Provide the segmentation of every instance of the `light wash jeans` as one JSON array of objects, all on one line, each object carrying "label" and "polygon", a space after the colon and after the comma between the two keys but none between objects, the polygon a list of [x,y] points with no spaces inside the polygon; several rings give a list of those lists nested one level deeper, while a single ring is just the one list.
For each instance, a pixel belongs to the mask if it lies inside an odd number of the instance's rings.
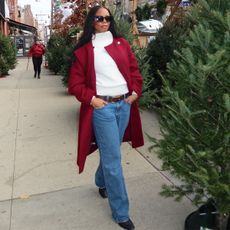
[{"label": "light wash jeans", "polygon": [[94,132],[96,137],[96,141],[99,149],[100,155],[100,162],[97,170],[95,176],[95,182],[98,187],[103,188],[105,187],[107,192],[109,203],[112,211],[112,215],[114,219],[117,223],[127,221],[129,218],[129,202],[126,190],[123,174],[121,163],[121,154],[120,147],[126,128],[128,124],[130,113],[130,104],[129,104],[123,100],[115,103],[110,103],[102,108],[100,109],[94,109],[93,116],[93,122]]}]

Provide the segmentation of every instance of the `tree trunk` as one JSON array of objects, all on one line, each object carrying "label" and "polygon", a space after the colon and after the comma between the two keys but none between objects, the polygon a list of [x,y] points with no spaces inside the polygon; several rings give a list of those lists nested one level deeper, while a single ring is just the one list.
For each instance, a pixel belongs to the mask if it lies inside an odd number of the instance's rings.
[{"label": "tree trunk", "polygon": [[230,230],[230,222],[228,225],[229,219],[229,214],[219,214],[218,216],[217,214],[216,222],[217,230]]}]

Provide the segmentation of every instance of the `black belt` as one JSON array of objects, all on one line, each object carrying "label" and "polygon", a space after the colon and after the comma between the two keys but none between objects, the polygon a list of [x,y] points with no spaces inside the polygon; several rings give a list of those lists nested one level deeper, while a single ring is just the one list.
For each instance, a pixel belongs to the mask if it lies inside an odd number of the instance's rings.
[{"label": "black belt", "polygon": [[98,95],[95,97],[102,99],[107,102],[113,103],[123,100],[129,96],[129,93],[126,94],[114,96],[104,96]]}]

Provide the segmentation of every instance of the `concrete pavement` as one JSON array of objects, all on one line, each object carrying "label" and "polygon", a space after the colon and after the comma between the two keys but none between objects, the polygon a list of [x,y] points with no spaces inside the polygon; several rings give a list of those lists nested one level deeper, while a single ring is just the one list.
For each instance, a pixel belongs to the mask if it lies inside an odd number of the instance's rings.
[{"label": "concrete pavement", "polygon": [[[5,78],[0,78],[0,213],[0,230],[115,230],[121,229],[117,224],[113,222],[107,200],[99,198],[97,189],[94,184],[94,175],[98,162],[98,153],[93,153],[88,157],[83,174],[79,175],[75,164],[76,158],[77,120],[79,104],[74,97],[68,95],[66,88],[62,86],[61,77],[53,75],[46,69],[42,69],[41,79],[33,79],[32,62],[26,71],[27,59],[20,58],[16,70],[10,71],[10,75]],[[130,215],[135,224],[137,230],[183,230],[184,218],[195,209],[186,198],[180,203],[175,202],[171,199],[165,199],[158,194],[161,189],[161,185],[172,181],[171,177],[165,172],[160,171],[161,162],[154,153],[149,153],[147,149],[150,144],[146,138],[146,145],[138,149],[132,149],[128,143],[122,144],[124,172],[130,200]],[[156,137],[160,135],[156,114],[142,111],[142,119],[144,131]]]}]

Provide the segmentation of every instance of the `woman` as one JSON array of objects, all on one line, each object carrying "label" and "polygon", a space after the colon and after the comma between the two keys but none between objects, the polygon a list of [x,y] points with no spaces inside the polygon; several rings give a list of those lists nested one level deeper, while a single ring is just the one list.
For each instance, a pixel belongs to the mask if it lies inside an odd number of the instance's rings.
[{"label": "woman", "polygon": [[44,56],[45,51],[45,47],[41,42],[41,40],[37,40],[32,46],[29,51],[28,56],[28,58],[32,56],[32,60],[34,69],[34,78],[38,77],[39,80],[40,78],[41,69],[42,59],[43,54]]},{"label": "woman", "polygon": [[132,147],[138,147],[143,145],[143,138],[140,117],[136,100],[141,95],[142,85],[142,78],[135,58],[127,41],[116,33],[115,28],[115,23],[109,10],[104,7],[96,6],[90,10],[87,16],[83,32],[74,52],[74,60],[70,68],[69,85],[69,93],[75,96],[81,103],[79,124],[78,147],[78,157],[77,162],[80,173],[83,171],[86,157],[98,147],[100,155],[100,162],[97,170],[95,174],[95,182],[99,189],[99,194],[104,198],[108,198],[114,220],[123,228],[130,230],[135,228],[129,216],[129,203],[122,171],[120,146],[122,141],[132,141]]}]

